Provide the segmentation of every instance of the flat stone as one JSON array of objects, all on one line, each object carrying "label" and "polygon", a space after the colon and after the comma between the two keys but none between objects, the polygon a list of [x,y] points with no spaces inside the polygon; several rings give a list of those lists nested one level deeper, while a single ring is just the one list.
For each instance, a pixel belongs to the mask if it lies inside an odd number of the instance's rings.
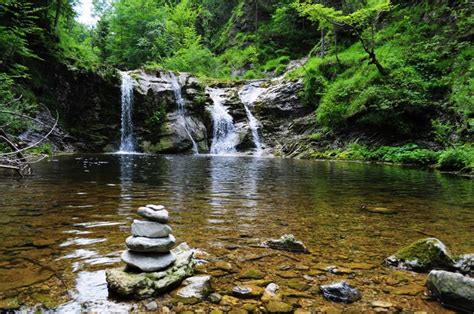
[{"label": "flat stone", "polygon": [[415,284],[411,284],[407,285],[399,287],[396,287],[390,292],[397,295],[401,295],[414,296],[418,295],[422,293],[423,293],[424,289],[422,286]]},{"label": "flat stone", "polygon": [[265,307],[268,312],[271,313],[289,313],[293,312],[293,307],[289,304],[279,301],[270,301]]},{"label": "flat stone", "polygon": [[432,296],[436,298],[444,304],[454,309],[469,312],[474,312],[474,279],[457,273],[439,270],[434,270],[429,273],[426,281],[426,285]]},{"label": "flat stone", "polygon": [[472,277],[474,277],[474,254],[463,254],[456,259],[456,263],[454,265],[455,268],[460,272],[464,274],[468,274]]},{"label": "flat stone", "polygon": [[153,221],[166,224],[169,220],[169,215],[168,211],[164,209],[160,210],[153,210],[152,208],[146,207],[140,207],[137,213],[144,218]]},{"label": "flat stone", "polygon": [[159,223],[151,221],[138,220],[134,220],[131,227],[131,231],[132,235],[139,237],[158,238],[162,237],[166,237],[171,234],[172,228],[168,225]]},{"label": "flat stone", "polygon": [[127,238],[125,243],[129,250],[133,252],[152,253],[164,253],[169,252],[176,243],[176,240],[174,236],[170,234],[169,236],[161,238],[155,238],[139,237],[131,236]]},{"label": "flat stone", "polygon": [[283,235],[280,239],[274,240],[269,240],[262,243],[262,246],[278,250],[282,250],[287,251],[299,253],[308,253],[308,251],[306,247],[302,242],[297,240],[292,234],[285,234],[287,235]]},{"label": "flat stone", "polygon": [[184,280],[181,288],[177,291],[176,295],[180,302],[187,304],[194,304],[199,302],[205,299],[209,294],[212,290],[211,285],[211,276],[205,275],[200,276],[196,276],[190,277]]},{"label": "flat stone", "polygon": [[352,303],[361,299],[361,295],[359,291],[351,286],[347,282],[341,281],[343,282],[338,282],[330,284],[320,286],[320,290],[325,298],[335,302]]},{"label": "flat stone", "polygon": [[389,302],[385,301],[372,301],[371,304],[372,307],[387,308],[389,308],[393,306],[393,304]]},{"label": "flat stone", "polygon": [[256,269],[250,269],[243,271],[239,276],[240,279],[263,279],[265,275],[260,271]]},{"label": "flat stone", "polygon": [[186,243],[182,243],[170,252],[176,257],[176,261],[170,267],[163,271],[158,272],[144,273],[131,272],[123,268],[110,269],[106,271],[106,277],[108,286],[110,291],[115,294],[125,298],[144,299],[152,296],[156,296],[167,292],[179,285],[184,279],[192,275],[194,263],[192,256],[193,252]]},{"label": "flat stone", "polygon": [[162,205],[159,205],[149,204],[147,205],[146,206],[146,207],[156,211],[163,210],[166,208]]},{"label": "flat stone", "polygon": [[248,286],[237,286],[232,289],[232,294],[236,297],[243,299],[258,299],[263,295],[264,289],[260,287],[247,285]]},{"label": "flat stone", "polygon": [[155,272],[166,268],[175,262],[176,258],[174,254],[170,252],[168,253],[135,253],[128,250],[123,252],[121,256],[123,262],[130,266],[137,268],[144,272]]}]

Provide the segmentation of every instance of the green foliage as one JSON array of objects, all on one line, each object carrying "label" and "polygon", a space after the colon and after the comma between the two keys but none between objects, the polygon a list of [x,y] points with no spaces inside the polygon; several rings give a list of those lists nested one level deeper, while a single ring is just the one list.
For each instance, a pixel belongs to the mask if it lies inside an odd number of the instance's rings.
[{"label": "green foliage", "polygon": [[34,147],[28,150],[28,153],[33,154],[41,154],[52,155],[53,153],[53,147],[48,143],[44,144]]},{"label": "green foliage", "polygon": [[25,98],[20,98],[15,92],[14,82],[6,73],[0,73],[0,125],[4,130],[6,132],[10,134],[16,134],[26,129],[30,125],[30,121],[16,114],[30,115],[36,111],[36,105],[27,101]]},{"label": "green foliage", "polygon": [[164,105],[162,105],[164,104],[160,105],[158,110],[154,111],[145,121],[145,125],[149,128],[152,129],[157,127],[161,127],[166,118],[166,109]]},{"label": "green foliage", "polygon": [[474,147],[470,145],[461,146],[448,149],[440,154],[437,166],[440,170],[453,171],[457,171],[474,172]]}]

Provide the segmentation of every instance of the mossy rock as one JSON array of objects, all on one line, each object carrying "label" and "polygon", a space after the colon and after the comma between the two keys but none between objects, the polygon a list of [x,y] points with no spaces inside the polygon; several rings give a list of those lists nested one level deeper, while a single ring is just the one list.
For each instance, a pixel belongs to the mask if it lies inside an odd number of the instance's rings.
[{"label": "mossy rock", "polygon": [[435,238],[425,238],[417,241],[401,249],[391,256],[385,259],[385,264],[399,268],[419,272],[425,272],[434,269],[453,269],[454,261],[450,253],[444,243]]}]

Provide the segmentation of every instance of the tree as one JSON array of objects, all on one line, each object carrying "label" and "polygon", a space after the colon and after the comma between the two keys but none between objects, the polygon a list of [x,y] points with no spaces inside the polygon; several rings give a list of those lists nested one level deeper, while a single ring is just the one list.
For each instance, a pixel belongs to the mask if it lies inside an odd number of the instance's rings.
[{"label": "tree", "polygon": [[310,21],[317,22],[320,30],[331,28],[340,28],[353,34],[361,44],[364,50],[369,56],[370,63],[375,65],[380,73],[385,76],[388,75],[387,70],[382,65],[378,59],[375,50],[376,45],[375,38],[376,25],[379,21],[382,14],[391,10],[392,6],[389,0],[376,0],[371,4],[347,14],[340,10],[319,3],[315,4],[311,3],[302,3],[298,1],[293,4],[301,16],[306,16]]}]

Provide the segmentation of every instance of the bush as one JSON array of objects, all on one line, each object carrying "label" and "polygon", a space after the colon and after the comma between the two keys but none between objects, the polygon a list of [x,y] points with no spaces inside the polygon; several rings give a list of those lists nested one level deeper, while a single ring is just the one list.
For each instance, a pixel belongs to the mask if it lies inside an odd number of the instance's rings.
[{"label": "bush", "polygon": [[457,147],[449,149],[441,153],[439,157],[437,166],[440,170],[451,171],[459,171],[474,172],[474,148],[465,144],[464,146]]}]

